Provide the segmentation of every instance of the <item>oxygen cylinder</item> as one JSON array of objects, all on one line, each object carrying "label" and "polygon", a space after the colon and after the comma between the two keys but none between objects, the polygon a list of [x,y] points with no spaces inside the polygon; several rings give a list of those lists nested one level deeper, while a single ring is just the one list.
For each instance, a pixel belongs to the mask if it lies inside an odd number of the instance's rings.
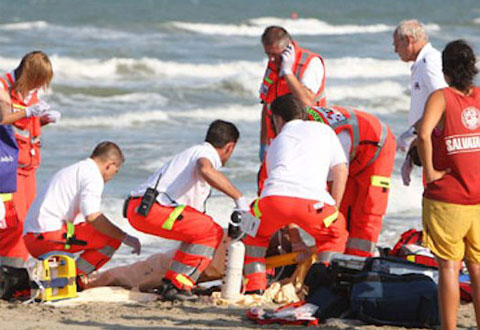
[{"label": "oxygen cylinder", "polygon": [[239,297],[241,288],[243,276],[243,267],[245,251],[245,247],[242,241],[232,241],[229,245],[227,254],[227,258],[225,270],[225,275],[223,280],[222,291],[222,298],[229,299],[234,299]]}]

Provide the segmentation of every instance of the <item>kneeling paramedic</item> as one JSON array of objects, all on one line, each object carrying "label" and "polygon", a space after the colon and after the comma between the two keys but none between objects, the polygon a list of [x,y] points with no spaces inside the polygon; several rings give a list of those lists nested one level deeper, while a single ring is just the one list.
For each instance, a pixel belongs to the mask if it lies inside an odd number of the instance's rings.
[{"label": "kneeling paramedic", "polygon": [[124,162],[124,157],[119,147],[112,142],[105,141],[97,145],[89,158],[62,169],[54,175],[35,199],[27,215],[24,227],[24,241],[31,255],[36,258],[48,252],[55,251],[63,251],[71,253],[82,252],[76,260],[77,278],[77,283],[82,290],[84,276],[100,268],[111,258],[122,242],[133,248],[133,252],[139,254],[141,247],[138,239],[125,233],[106,218],[100,211],[101,197],[105,183],[111,180],[116,174]]},{"label": "kneeling paramedic", "polygon": [[[248,236],[244,241],[246,247],[244,273],[247,280],[246,293],[263,293],[267,285],[265,255],[271,236],[280,228],[293,223],[297,225],[314,237],[319,259],[323,260],[335,253],[343,253],[347,237],[345,219],[338,211],[337,206],[341,201],[348,175],[347,160],[335,132],[327,125],[307,120],[307,115],[301,102],[291,94],[278,97],[272,104],[273,122],[277,135],[272,142],[266,156],[266,167],[267,177],[259,199],[253,205],[251,213],[260,219],[260,225],[255,237]],[[332,179],[331,195],[327,190],[327,176],[330,171]]]},{"label": "kneeling paramedic", "polygon": [[349,174],[343,198],[340,207],[340,211],[346,219],[349,235],[345,253],[366,257],[373,256],[381,229],[383,216],[386,212],[396,149],[395,137],[387,125],[371,114],[358,110],[345,108],[338,106],[333,106],[329,108],[321,107],[312,107],[307,110],[310,119],[325,123],[334,129],[340,141],[349,161]]},{"label": "kneeling paramedic", "polygon": [[213,186],[235,200],[237,210],[248,210],[249,206],[242,194],[218,169],[228,161],[233,152],[240,134],[233,124],[225,121],[217,120],[210,124],[204,143],[191,147],[176,155],[165,164],[144,183],[134,190],[126,201],[124,209],[126,216],[133,227],[140,231],[168,239],[178,240],[182,242],[174,255],[172,264],[165,274],[160,292],[165,300],[194,300],[198,298],[190,292],[200,275],[210,262],[223,237],[223,228],[205,213],[205,204]]}]

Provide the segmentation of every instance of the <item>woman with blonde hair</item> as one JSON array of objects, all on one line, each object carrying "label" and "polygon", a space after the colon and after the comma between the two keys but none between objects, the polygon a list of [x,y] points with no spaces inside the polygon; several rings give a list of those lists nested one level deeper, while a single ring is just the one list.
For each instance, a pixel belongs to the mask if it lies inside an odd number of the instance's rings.
[{"label": "woman with blonde hair", "polygon": [[6,228],[0,228],[0,265],[18,268],[22,268],[28,254],[22,238],[23,224],[27,212],[36,195],[36,170],[40,164],[40,144],[41,126],[57,121],[60,117],[60,112],[49,110],[49,105],[38,98],[37,93],[39,89],[47,89],[50,85],[53,75],[52,65],[47,55],[40,51],[34,51],[25,55],[16,69],[0,78],[0,88],[8,92],[11,100],[11,111],[3,116],[2,124],[11,124],[13,128],[15,139],[18,146],[17,191],[13,194],[13,207],[8,209],[5,216]]}]

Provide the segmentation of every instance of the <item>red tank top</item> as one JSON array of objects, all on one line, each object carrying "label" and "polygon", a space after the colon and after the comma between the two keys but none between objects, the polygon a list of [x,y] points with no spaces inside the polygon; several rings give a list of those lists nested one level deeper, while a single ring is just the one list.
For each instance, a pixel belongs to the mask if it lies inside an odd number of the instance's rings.
[{"label": "red tank top", "polygon": [[425,189],[424,197],[431,199],[455,204],[470,205],[480,204],[480,88],[476,87],[470,95],[466,96],[460,95],[450,88],[443,89],[446,104],[444,129],[442,133],[432,135],[433,145],[439,147],[434,149],[433,164],[435,169],[440,170],[450,168],[451,172],[447,174],[441,179],[428,184]]}]

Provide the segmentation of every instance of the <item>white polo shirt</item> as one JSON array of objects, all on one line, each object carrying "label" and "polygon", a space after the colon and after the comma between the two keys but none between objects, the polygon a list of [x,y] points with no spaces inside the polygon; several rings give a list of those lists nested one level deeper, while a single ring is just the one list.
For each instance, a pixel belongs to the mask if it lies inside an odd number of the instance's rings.
[{"label": "white polo shirt", "polygon": [[271,143],[266,158],[267,177],[261,197],[272,196],[285,196],[316,200],[334,206],[335,202],[327,190],[327,176],[330,169],[336,165],[347,162],[345,154],[337,136],[332,128],[322,123],[310,121],[295,120],[285,123],[280,133]]},{"label": "white polo shirt", "polygon": [[88,158],[62,169],[54,175],[38,194],[28,212],[24,225],[23,233],[41,233],[59,230],[65,222],[70,222],[76,224],[86,222],[85,217],[92,214],[100,212],[101,202],[101,197],[104,187],[104,180],[96,163],[90,158]]},{"label": "white polo shirt", "polygon": [[197,169],[197,161],[202,158],[208,159],[216,170],[222,167],[221,160],[217,151],[210,143],[204,142],[203,144],[194,146],[176,155],[159,170],[149,177],[147,181],[131,192],[130,196],[143,196],[148,186],[154,188],[160,174],[162,175],[157,188],[160,193],[157,198],[157,201],[164,206],[174,206],[178,204],[188,205],[196,209],[201,212],[205,212],[205,203],[210,194],[211,188],[209,184],[202,178]]},{"label": "white polo shirt", "polygon": [[414,125],[423,115],[425,106],[429,95],[435,90],[447,87],[442,70],[442,66],[441,53],[437,50],[429,43],[427,43],[420,52],[411,68],[411,72],[410,87],[411,91],[410,110],[408,116],[408,122],[410,126]]},{"label": "white polo shirt", "polygon": [[318,57],[314,57],[309,63],[303,74],[302,78],[300,80],[301,84],[308,88],[308,89],[314,93],[317,93],[322,83],[325,74],[323,66],[321,61]]}]

